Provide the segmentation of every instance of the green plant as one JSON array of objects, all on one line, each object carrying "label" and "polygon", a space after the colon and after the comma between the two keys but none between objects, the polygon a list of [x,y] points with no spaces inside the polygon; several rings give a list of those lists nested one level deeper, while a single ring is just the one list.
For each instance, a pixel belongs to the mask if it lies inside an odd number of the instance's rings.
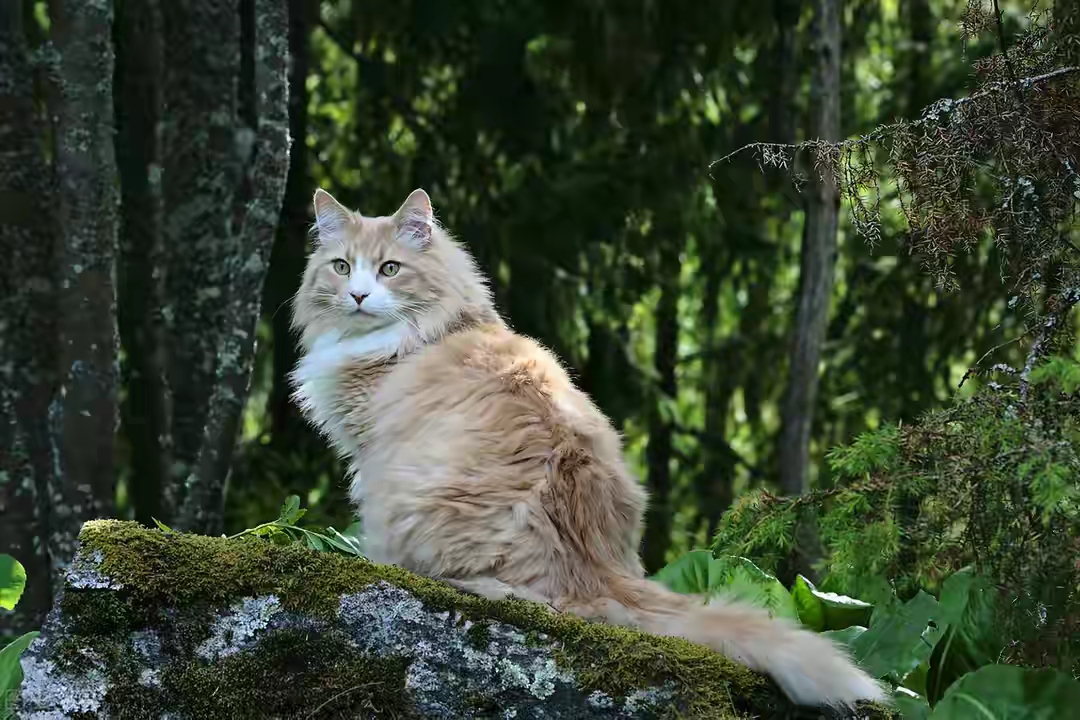
[{"label": "green plant", "polygon": [[[23,674],[19,660],[22,653],[38,635],[38,631],[31,631],[15,639],[0,650],[0,720],[7,720],[14,717],[11,705],[22,682]],[[7,610],[13,610],[25,588],[26,576],[24,567],[12,556],[0,553],[0,606]]]},{"label": "green plant", "polygon": [[[297,542],[317,551],[333,552],[355,556],[363,556],[363,544],[359,523],[354,523],[342,533],[331,526],[321,529],[300,527],[297,523],[305,514],[306,510],[300,507],[300,500],[298,496],[292,495],[285,500],[280,509],[278,519],[264,523],[229,536],[229,540],[248,536],[261,537],[282,545]],[[159,521],[155,519],[155,523],[164,531],[169,533],[176,532]]]}]

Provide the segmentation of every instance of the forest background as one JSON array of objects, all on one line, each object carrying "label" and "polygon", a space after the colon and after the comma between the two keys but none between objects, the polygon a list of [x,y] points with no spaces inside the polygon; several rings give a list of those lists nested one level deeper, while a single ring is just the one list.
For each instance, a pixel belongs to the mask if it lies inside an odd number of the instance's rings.
[{"label": "forest background", "polygon": [[[863,447],[936,411],[959,406],[990,386],[989,366],[1023,369],[1020,392],[1050,347],[1039,327],[1053,326],[1057,351],[1073,353],[1069,259],[1011,254],[992,212],[1003,199],[1001,185],[963,176],[964,206],[905,205],[903,152],[857,166],[857,155],[890,138],[898,118],[925,118],[932,103],[987,87],[1037,75],[1050,9],[1028,2],[945,0],[773,0],[768,3],[520,0],[388,3],[251,0],[230,3],[116,0],[116,4],[0,0],[2,238],[0,546],[24,564],[30,583],[17,612],[0,614],[0,632],[39,626],[82,521],[118,516],[210,534],[238,532],[273,517],[285,496],[299,495],[311,523],[347,527],[352,523],[340,464],[289,400],[287,374],[298,359],[288,316],[310,239],[311,195],[318,186],[366,214],[389,214],[415,186],[429,191],[441,222],[470,248],[492,280],[496,302],[515,329],[550,346],[625,436],[627,455],[652,496],[642,550],[649,572],[742,527],[727,511],[737,499],[835,492],[849,475],[871,475],[880,464],[828,451],[862,437]],[[783,544],[754,556],[790,583],[797,571],[813,577],[812,558],[788,557]],[[1076,235],[1070,212],[1036,219],[1071,246]],[[1065,502],[1075,521],[1076,465],[1064,471]],[[941,583],[914,575],[910,589]],[[1076,50],[1059,42],[1056,60]],[[801,525],[789,517],[778,536]]]}]

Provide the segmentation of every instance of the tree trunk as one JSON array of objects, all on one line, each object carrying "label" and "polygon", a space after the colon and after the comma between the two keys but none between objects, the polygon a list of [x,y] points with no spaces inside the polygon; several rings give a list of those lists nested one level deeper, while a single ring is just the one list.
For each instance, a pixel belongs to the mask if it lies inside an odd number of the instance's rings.
[{"label": "tree trunk", "polygon": [[115,30],[117,41],[117,85],[116,92],[117,134],[116,151],[122,191],[122,231],[120,244],[118,322],[125,358],[123,369],[126,396],[121,409],[122,423],[131,458],[131,494],[136,519],[145,524],[161,515],[160,498],[169,468],[169,430],[163,349],[160,334],[161,283],[158,269],[161,264],[161,151],[158,125],[161,119],[161,78],[163,55],[161,40],[161,15],[158,0],[127,0],[119,4]]},{"label": "tree trunk", "polygon": [[933,82],[930,78],[932,44],[934,29],[934,16],[929,0],[905,0],[907,20],[911,35],[911,42],[906,54],[908,89],[907,116],[916,118],[921,112],[935,97]]},{"label": "tree trunk", "polygon": [[[289,160],[287,56],[288,52],[288,16],[284,0],[255,0],[242,2],[238,32],[229,34],[239,52],[239,63],[233,63],[233,78],[240,81],[239,102],[233,105],[234,141],[230,148],[219,147],[223,169],[214,177],[234,182],[223,206],[205,205],[228,223],[223,227],[206,215],[204,230],[221,229],[216,243],[226,251],[217,285],[220,310],[214,313],[217,322],[211,359],[216,359],[214,379],[195,467],[185,481],[184,494],[177,521],[182,528],[205,534],[220,534],[224,521],[224,489],[247,396],[254,356],[256,324],[261,310],[261,292],[280,211]],[[191,279],[194,266],[185,274]],[[228,53],[234,61],[237,53]]]},{"label": "tree trunk", "polygon": [[54,583],[60,581],[59,571],[72,559],[78,534],[84,521],[113,514],[113,454],[117,415],[117,347],[115,265],[117,238],[117,198],[113,137],[112,79],[113,75],[112,1],[50,0],[51,40],[57,56],[49,108],[54,120],[54,153],[60,238],[55,266],[59,279],[59,308],[58,389],[48,410],[56,469],[51,477],[48,545]]},{"label": "tree trunk", "polygon": [[[840,196],[834,179],[827,168],[821,173],[811,168],[811,189],[807,198],[800,270],[799,300],[787,388],[782,405],[782,428],[779,447],[780,485],[785,494],[802,494],[809,488],[809,450],[818,385],[818,368],[827,325],[828,309],[832,290]],[[840,68],[841,24],[839,0],[815,0],[812,34],[816,60],[812,74],[809,136],[830,142],[840,140]]]},{"label": "tree trunk", "polygon": [[671,542],[673,510],[671,506],[671,460],[674,429],[671,420],[663,410],[663,403],[675,401],[678,389],[676,375],[678,336],[678,308],[681,241],[662,233],[658,274],[661,290],[656,316],[654,366],[658,379],[656,397],[648,413],[649,438],[646,450],[647,478],[649,497],[643,541],[643,559],[647,572],[652,573],[664,566],[666,554]]},{"label": "tree trunk", "polygon": [[0,518],[0,551],[11,554],[25,566],[28,575],[25,593],[14,612],[0,612],[0,637],[38,628],[51,604],[50,568],[47,556],[49,475],[52,467],[47,417],[55,380],[55,288],[53,276],[53,241],[55,230],[50,177],[42,152],[43,129],[35,113],[33,79],[24,29],[28,21],[24,16],[22,0],[0,0],[0,245],[4,250],[4,260],[0,265]]},{"label": "tree trunk", "polygon": [[291,389],[288,376],[295,366],[298,358],[296,343],[291,326],[291,310],[289,303],[299,288],[304,268],[311,221],[311,201],[313,189],[310,179],[306,141],[308,119],[306,82],[310,63],[309,40],[312,23],[312,5],[302,0],[288,0],[290,61],[289,73],[289,128],[292,139],[289,167],[280,221],[271,256],[270,268],[264,293],[264,311],[269,317],[273,333],[271,390],[268,405],[271,422],[271,444],[280,451],[295,446],[298,440],[314,435],[291,399]]}]

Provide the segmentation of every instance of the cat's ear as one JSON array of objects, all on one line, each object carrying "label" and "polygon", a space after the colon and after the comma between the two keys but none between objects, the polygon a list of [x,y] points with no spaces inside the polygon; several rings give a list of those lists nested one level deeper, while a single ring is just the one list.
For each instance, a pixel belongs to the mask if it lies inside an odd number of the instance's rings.
[{"label": "cat's ear", "polygon": [[422,250],[430,245],[434,224],[432,207],[429,196],[424,190],[418,188],[412,192],[393,216],[398,232],[398,239],[402,242],[416,250]]},{"label": "cat's ear", "polygon": [[313,202],[317,229],[320,243],[329,239],[339,237],[349,222],[351,213],[328,192],[320,188],[316,190]]}]

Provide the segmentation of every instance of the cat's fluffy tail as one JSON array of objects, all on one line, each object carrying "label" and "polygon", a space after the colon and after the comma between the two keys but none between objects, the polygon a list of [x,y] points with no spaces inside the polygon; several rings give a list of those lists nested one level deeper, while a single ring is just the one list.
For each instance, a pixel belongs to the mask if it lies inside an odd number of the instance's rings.
[{"label": "cat's fluffy tail", "polygon": [[790,620],[770,617],[767,611],[743,604],[715,601],[706,606],[696,599],[674,593],[656,583],[643,579],[618,577],[611,582],[611,597],[589,603],[572,610],[588,616],[601,616],[610,623],[635,626],[653,634],[682,637],[713,649],[731,659],[772,677],[795,703],[810,706],[850,706],[860,700],[882,700],[886,697],[882,686],[853,663],[841,648],[827,638],[799,626]]}]

